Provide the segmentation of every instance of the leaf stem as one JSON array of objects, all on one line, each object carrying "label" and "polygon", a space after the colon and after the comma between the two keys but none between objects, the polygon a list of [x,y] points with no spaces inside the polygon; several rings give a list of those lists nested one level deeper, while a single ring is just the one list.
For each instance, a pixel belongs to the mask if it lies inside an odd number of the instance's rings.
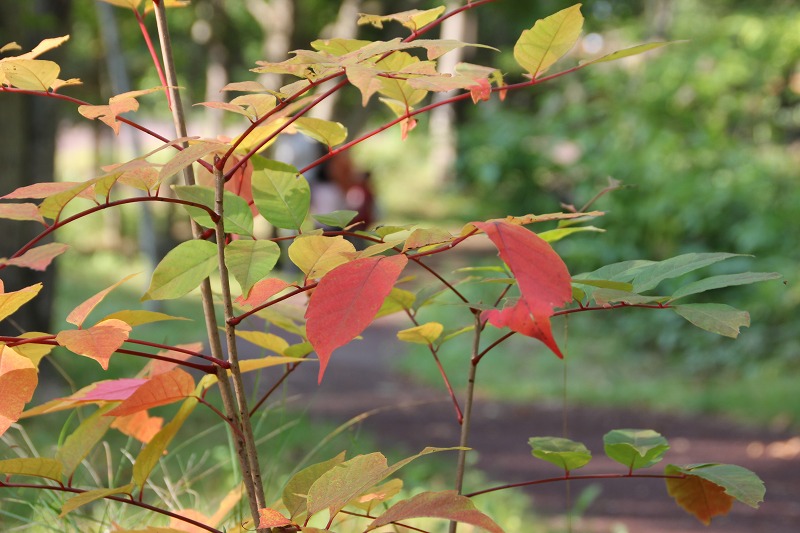
[{"label": "leaf stem", "polygon": [[[136,500],[130,494],[127,498],[119,496],[110,495],[103,498],[138,507],[172,518],[176,519],[206,531],[213,533],[222,533],[222,531],[195,520],[167,510]],[[88,492],[88,490],[70,487],[40,484],[10,483],[6,481],[0,481],[0,488],[36,489],[81,494]]]},{"label": "leaf stem", "polygon": [[558,477],[540,479],[497,486],[470,493],[464,495],[467,497],[472,497],[492,492],[513,488],[563,481],[601,479],[641,478],[672,479],[682,479],[687,478],[685,474],[670,475],[664,474],[640,474],[624,473],[622,474],[600,474],[578,475],[566,475]]},{"label": "leaf stem", "polygon": [[144,21],[140,13],[137,8],[132,8],[138,23],[142,35],[147,47],[161,83],[165,88],[165,93],[170,111],[172,108],[172,101],[166,77],[159,60],[154,46]]}]

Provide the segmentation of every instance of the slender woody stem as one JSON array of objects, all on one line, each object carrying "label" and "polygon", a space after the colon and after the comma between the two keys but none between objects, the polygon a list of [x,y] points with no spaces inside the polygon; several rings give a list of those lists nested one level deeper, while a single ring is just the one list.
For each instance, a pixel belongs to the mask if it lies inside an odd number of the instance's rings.
[{"label": "slender woody stem", "polygon": [[[173,101],[172,115],[178,137],[186,137],[186,128],[171,46],[164,2],[153,0],[159,36],[168,85]],[[206,328],[212,355],[222,360],[222,346],[217,324],[210,281],[207,277],[201,284],[201,297],[204,313]],[[263,494],[259,499],[258,494],[264,488],[254,485],[245,443],[235,431],[233,441],[236,448],[251,514],[254,520],[258,520],[258,501],[263,499]],[[231,425],[240,427],[242,422],[238,416],[227,370],[217,366],[217,375],[224,408]],[[183,169],[184,181],[187,185],[194,185],[195,181],[192,164]],[[192,219],[191,226],[194,238],[198,238],[203,230]]]}]

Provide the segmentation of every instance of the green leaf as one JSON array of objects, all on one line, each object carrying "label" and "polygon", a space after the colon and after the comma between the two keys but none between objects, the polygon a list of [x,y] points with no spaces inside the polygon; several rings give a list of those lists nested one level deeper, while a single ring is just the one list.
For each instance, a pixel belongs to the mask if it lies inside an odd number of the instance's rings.
[{"label": "green leaf", "polygon": [[109,496],[119,494],[131,494],[134,487],[133,482],[118,488],[106,488],[91,490],[75,495],[64,502],[59,518],[62,518],[70,512],[84,505]]},{"label": "green leaf", "polygon": [[39,477],[61,482],[63,466],[61,462],[57,460],[48,458],[31,457],[29,458],[18,458],[8,459],[0,461],[0,473],[6,476],[17,475],[22,475]]},{"label": "green leaf", "polygon": [[632,281],[635,292],[643,292],[655,288],[662,280],[674,278],[709,265],[735,257],[742,257],[742,254],[720,253],[690,253],[671,258],[660,262],[644,265],[630,270],[627,274],[633,276]]},{"label": "green leaf", "polygon": [[180,298],[194,289],[217,268],[217,249],[215,244],[204,240],[191,240],[180,244],[168,253],[155,268],[150,286],[141,300],[159,300]]},{"label": "green leaf", "polygon": [[114,417],[104,416],[115,405],[106,405],[97,410],[85,419],[81,423],[66,439],[55,455],[55,459],[63,465],[62,475],[69,479],[91,450],[102,438],[114,420]]},{"label": "green leaf", "polygon": [[739,501],[753,508],[758,508],[760,503],[764,501],[765,489],[763,481],[753,472],[743,467],[736,465],[711,463],[707,464],[697,464],[680,467],[671,464],[667,467],[681,473],[699,477],[707,480],[723,488],[727,494]]},{"label": "green leaf", "polygon": [[572,283],[575,284],[586,285],[599,288],[611,289],[614,290],[628,292],[633,292],[633,287],[631,283],[606,280],[584,279],[573,278]]},{"label": "green leaf", "polygon": [[[224,191],[223,200],[223,226],[224,232],[250,236],[253,232],[253,216],[247,201],[241,197],[229,191]],[[205,205],[214,212],[215,200],[215,192],[213,188],[196,185],[190,186],[173,186],[176,195],[182,200]],[[215,224],[208,212],[199,208],[184,205],[183,206],[192,218],[200,225],[207,228],[215,228]]]},{"label": "green leaf", "polygon": [[293,124],[297,131],[332,148],[344,142],[347,137],[347,128],[340,123],[316,118],[306,117],[300,117]]},{"label": "green leaf", "polygon": [[584,444],[563,438],[555,437],[533,437],[528,440],[532,450],[533,456],[551,463],[563,469],[567,472],[580,468],[588,464],[591,459],[591,453]]},{"label": "green leaf", "polygon": [[760,273],[746,272],[737,274],[714,276],[683,286],[672,295],[671,302],[689,295],[702,293],[711,290],[732,286],[744,285],[781,278],[781,274],[777,273]]},{"label": "green leaf", "polygon": [[549,243],[555,242],[560,240],[575,233],[584,232],[604,232],[606,230],[592,226],[579,226],[577,227],[571,227],[559,228],[538,233],[539,237]]},{"label": "green leaf", "polygon": [[492,533],[503,533],[503,529],[490,518],[478,510],[470,499],[452,490],[440,492],[424,492],[397,503],[390,508],[383,514],[370,523],[365,531],[369,531],[394,522],[414,518],[423,517],[440,518],[469,524]]},{"label": "green leaf", "polygon": [[580,4],[576,4],[543,19],[538,20],[531,29],[523,31],[514,48],[514,59],[535,79],[548,70],[553,64],[570,50],[578,40],[583,26],[583,17],[580,12]]},{"label": "green leaf", "polygon": [[375,319],[408,309],[411,309],[416,298],[414,294],[409,291],[395,287],[394,287],[385,299],[375,317]]},{"label": "green leaf", "polygon": [[345,228],[353,219],[358,213],[357,211],[347,210],[338,210],[330,213],[317,215],[312,215],[315,220],[321,224],[332,227]]},{"label": "green leaf", "polygon": [[158,312],[146,310],[121,310],[113,313],[104,317],[100,322],[111,319],[120,320],[128,324],[132,327],[155,322],[173,320],[191,320],[183,317],[178,317]]},{"label": "green leaf", "polygon": [[307,494],[308,515],[312,515],[324,509],[328,509],[330,516],[334,516],[349,502],[401,468],[410,462],[424,455],[444,451],[452,450],[460,448],[432,448],[428,447],[418,454],[400,461],[389,467],[385,456],[377,452],[365,455],[360,455],[335,466],[321,475],[310,487]]},{"label": "green leaf", "polygon": [[741,327],[750,327],[750,317],[748,313],[723,304],[707,303],[709,304],[691,304],[679,305],[672,307],[675,312],[699,328],[721,335],[733,338],[737,338]]},{"label": "green leaf", "polygon": [[687,42],[685,41],[670,41],[666,42],[654,42],[642,44],[613,52],[595,59],[581,61],[579,65],[586,66],[592,64],[612,61],[623,58],[636,55],[671,44],[678,42]]},{"label": "green leaf", "polygon": [[667,296],[647,295],[643,295],[632,292],[610,289],[598,289],[591,292],[592,296],[597,304],[605,306],[613,303],[617,303],[621,302],[633,305],[657,302],[663,302],[669,299]]},{"label": "green leaf", "polygon": [[268,276],[273,269],[279,258],[281,252],[279,246],[274,242],[266,240],[236,240],[229,243],[225,248],[225,263],[242,289],[242,294],[249,294],[250,290],[255,283]]},{"label": "green leaf", "polygon": [[251,159],[254,168],[252,176],[252,189],[254,201],[260,213],[273,225],[280,228],[299,230],[308,213],[310,205],[310,188],[304,177],[298,174],[297,169],[293,166],[275,161],[255,157]]},{"label": "green leaf", "polygon": [[344,461],[345,456],[345,452],[342,452],[335,457],[326,461],[312,465],[301,470],[294,475],[287,483],[282,494],[282,500],[291,518],[296,519],[301,516],[306,514],[306,496],[310,488],[317,479],[323,474]]},{"label": "green leaf", "polygon": [[201,141],[192,144],[181,150],[170,159],[161,169],[159,173],[159,181],[163,181],[167,179],[211,153],[218,151],[226,151],[228,147],[226,144],[216,141]]},{"label": "green leaf", "polygon": [[603,437],[605,453],[608,457],[622,464],[632,470],[650,467],[662,460],[663,456],[670,447],[666,439],[653,430],[622,429],[610,431]]}]

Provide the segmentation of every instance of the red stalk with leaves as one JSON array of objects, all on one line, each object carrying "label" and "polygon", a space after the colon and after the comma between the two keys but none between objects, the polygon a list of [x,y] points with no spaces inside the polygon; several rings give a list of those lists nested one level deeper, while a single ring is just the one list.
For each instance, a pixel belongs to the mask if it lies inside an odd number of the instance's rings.
[{"label": "red stalk with leaves", "polygon": [[[42,183],[8,192],[0,205],[0,217],[43,224],[42,233],[9,258],[0,259],[0,266],[43,270],[69,247],[64,244],[38,244],[43,237],[99,211],[138,201],[182,204],[191,219],[193,238],[172,249],[157,266],[143,300],[178,299],[200,287],[210,356],[201,345],[171,346],[133,337],[138,325],[179,318],[146,310],[121,310],[87,326],[89,315],[124,279],[77,306],[65,319],[72,326],[57,332],[0,337],[0,434],[22,419],[59,411],[98,406],[60,445],[54,457],[23,457],[0,460],[0,494],[23,487],[73,494],[61,506],[61,517],[101,498],[142,508],[169,519],[169,531],[220,531],[219,527],[281,531],[336,531],[341,516],[359,516],[363,532],[389,525],[422,531],[405,523],[409,518],[430,517],[467,523],[495,533],[503,530],[470,501],[481,494],[519,486],[567,480],[646,476],[665,478],[669,495],[703,522],[728,511],[734,499],[755,507],[763,498],[763,485],[754,474],[740,467],[710,463],[667,467],[663,474],[633,472],[659,463],[669,448],[665,438],[651,430],[613,430],[605,436],[605,453],[625,467],[626,472],[579,476],[572,474],[592,458],[585,445],[558,437],[531,437],[532,455],[562,468],[565,475],[462,493],[478,364],[496,347],[516,333],[539,340],[558,357],[564,357],[551,331],[552,316],[629,307],[674,311],[698,327],[733,338],[750,320],[746,313],[721,304],[684,304],[678,300],[709,290],[779,278],[775,273],[739,273],[700,279],[666,296],[650,293],[662,282],[736,256],[732,254],[687,254],[663,261],[626,261],[574,276],[549,243],[589,227],[584,224],[604,213],[583,209],[578,212],[517,216],[470,222],[457,234],[438,228],[349,226],[353,211],[316,215],[318,221],[342,230],[321,231],[309,223],[310,189],[303,173],[398,123],[404,138],[416,127],[416,115],[469,98],[476,104],[554,79],[590,65],[645,52],[669,43],[650,43],[616,52],[549,75],[544,75],[579,39],[583,21],[578,4],[538,21],[518,39],[513,53],[528,80],[507,85],[498,69],[461,63],[450,74],[437,71],[437,58],[466,43],[420,38],[447,18],[492,2],[474,1],[445,15],[443,8],[381,16],[362,15],[359,24],[398,22],[411,32],[405,39],[369,42],[350,39],[319,40],[280,63],[261,62],[254,72],[295,76],[297,81],[276,90],[248,80],[227,85],[226,90],[245,93],[227,102],[203,104],[244,116],[250,125],[230,142],[188,136],[171,50],[166,8],[179,1],[105,0],[132,9],[164,86],[117,95],[104,105],[91,105],[58,92],[80,82],[59,80],[60,66],[39,57],[68,38],[47,39],[32,51],[0,58],[0,92],[21,93],[73,103],[84,117],[101,120],[117,133],[122,123],[165,143],[159,149],[113,167],[98,177],[75,183]],[[344,453],[301,470],[286,483],[279,506],[265,501],[262,463],[250,419],[288,377],[316,356],[320,382],[328,366],[336,364],[335,351],[360,335],[378,316],[406,313],[413,326],[398,333],[400,340],[426,345],[436,362],[462,430],[457,448],[427,449],[391,466],[380,452],[346,459]],[[174,512],[146,500],[150,475],[198,403],[225,419],[238,460],[244,491],[234,486],[213,517],[188,508]],[[94,360],[105,370],[116,353],[149,360],[135,377],[92,382],[73,394],[25,410],[38,383],[37,364],[56,346]],[[470,300],[451,278],[426,264],[426,259],[484,235],[495,245],[503,268],[486,269],[487,277],[502,273],[505,282],[492,305]],[[72,485],[82,461],[112,428],[143,443],[133,460],[130,482],[116,487],[81,488]],[[413,459],[448,450],[459,451],[453,491],[422,493],[395,503],[377,516],[375,506],[396,496],[384,482]],[[306,116],[319,103],[350,84],[360,92],[364,105],[377,93],[396,117],[382,126],[350,140],[344,125]],[[427,300],[397,286],[408,263],[417,264],[472,311],[473,323],[449,335],[440,323],[420,321],[419,311]],[[259,154],[280,135],[303,134],[327,146],[327,153],[301,170]],[[178,138],[162,135],[118,115],[138,109],[138,97],[166,90]],[[461,399],[438,360],[439,347],[462,332],[473,334],[468,386]],[[276,384],[252,403],[241,375],[275,366],[285,368]],[[41,283],[0,294],[0,319],[6,319],[40,292]],[[272,272],[282,252],[277,242],[290,241],[286,256],[304,274],[300,280],[286,281]],[[296,343],[265,332],[239,331],[242,320],[253,315],[286,332]],[[273,314],[283,301],[308,299],[303,321]],[[240,337],[276,354],[256,359],[239,359]],[[290,235],[273,239],[259,235],[253,223],[258,216]],[[142,19],[152,9],[157,21],[161,63]],[[148,409],[181,402],[170,422],[149,415]],[[485,347],[481,334],[489,326],[510,331]],[[431,92],[455,91],[457,95],[417,108]],[[244,493],[251,516],[227,515]],[[124,185],[139,190],[142,196],[111,200]],[[67,218],[63,210],[83,200],[95,204]],[[165,164],[149,161],[161,150],[177,151]],[[363,513],[353,512],[351,505],[366,498],[373,503]],[[537,234],[527,226],[554,222],[558,227]],[[211,176],[205,181],[195,179],[194,164]],[[215,295],[208,278],[219,277],[222,291]],[[321,83],[336,79],[340,82],[318,95]],[[18,476],[38,477],[41,483],[20,483]],[[369,244],[360,252],[345,237]],[[1,49],[7,55],[20,49],[13,42]],[[198,381],[181,367],[204,373]],[[178,198],[164,196],[168,185]],[[219,400],[208,394],[217,387]],[[183,185],[172,182],[181,173]],[[224,310],[221,322],[215,304]]]}]

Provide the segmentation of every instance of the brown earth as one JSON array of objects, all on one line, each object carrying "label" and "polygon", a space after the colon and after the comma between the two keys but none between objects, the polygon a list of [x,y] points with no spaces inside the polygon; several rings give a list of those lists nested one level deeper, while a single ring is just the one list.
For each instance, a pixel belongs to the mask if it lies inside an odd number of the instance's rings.
[{"label": "brown earth", "polygon": [[[736,502],[728,516],[715,518],[708,528],[682,510],[667,496],[663,479],[617,479],[598,481],[602,491],[576,526],[574,531],[648,533],[661,532],[794,533],[800,531],[800,437],[787,433],[745,427],[714,417],[657,414],[640,409],[619,409],[575,407],[568,410],[569,437],[585,443],[595,454],[595,459],[581,473],[619,472],[621,468],[603,455],[602,435],[613,428],[652,428],[668,438],[672,447],[664,460],[677,464],[716,462],[741,465],[757,473],[767,485],[766,500],[757,511]],[[354,416],[376,408],[387,408],[360,423],[387,448],[402,444],[412,453],[426,446],[453,446],[458,444],[459,430],[452,405],[444,389],[425,388],[394,372],[389,362],[404,349],[395,339],[396,330],[405,328],[389,318],[378,321],[360,339],[336,351],[320,387],[316,383],[317,365],[310,365],[290,377],[289,391],[308,394],[310,417],[341,423]],[[546,462],[532,459],[527,441],[530,436],[562,435],[563,409],[537,405],[506,404],[477,399],[470,444],[478,458],[476,465],[497,485],[558,476],[560,472]],[[516,490],[530,495],[537,513],[557,520],[566,510],[564,485],[548,484]],[[587,482],[573,481],[573,494],[578,494]],[[487,487],[466,487],[466,492]]]}]

